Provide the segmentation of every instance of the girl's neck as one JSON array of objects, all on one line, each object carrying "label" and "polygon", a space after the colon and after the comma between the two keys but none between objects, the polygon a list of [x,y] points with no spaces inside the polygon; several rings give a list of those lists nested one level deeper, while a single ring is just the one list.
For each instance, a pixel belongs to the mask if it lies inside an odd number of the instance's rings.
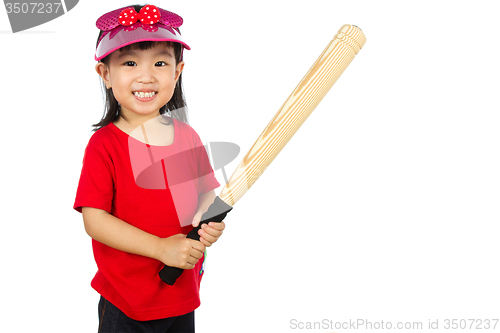
[{"label": "girl's neck", "polygon": [[147,122],[151,123],[156,121],[152,119],[159,120],[161,117],[158,109],[157,113],[149,115],[131,115],[133,116],[123,114],[122,110],[120,110],[120,115],[114,123],[118,127],[125,131],[125,132],[129,133],[136,128],[139,127]]},{"label": "girl's neck", "polygon": [[165,146],[173,144],[175,137],[175,133],[173,123],[168,124],[161,115],[156,116],[156,117],[142,123],[137,122],[133,124],[126,119],[121,115],[120,115],[114,125],[130,136],[141,142],[157,146]]}]

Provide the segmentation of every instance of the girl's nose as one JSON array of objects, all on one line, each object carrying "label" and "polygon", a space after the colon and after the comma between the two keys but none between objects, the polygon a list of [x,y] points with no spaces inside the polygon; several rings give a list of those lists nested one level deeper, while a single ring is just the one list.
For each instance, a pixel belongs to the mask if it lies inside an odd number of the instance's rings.
[{"label": "girl's nose", "polygon": [[139,73],[138,77],[138,81],[141,83],[150,83],[154,82],[155,78],[153,73],[151,69],[147,68],[143,68]]}]

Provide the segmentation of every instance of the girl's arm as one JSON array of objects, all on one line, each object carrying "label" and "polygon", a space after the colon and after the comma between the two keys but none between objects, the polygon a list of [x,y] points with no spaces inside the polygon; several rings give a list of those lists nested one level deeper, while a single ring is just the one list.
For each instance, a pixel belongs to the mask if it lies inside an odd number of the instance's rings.
[{"label": "girl's arm", "polygon": [[[200,242],[206,246],[206,247],[210,247],[213,243],[215,243],[222,234],[225,228],[225,224],[223,221],[219,223],[210,222],[207,226],[206,224],[202,226],[202,230],[199,230],[198,234],[200,235]],[[215,199],[216,195],[214,189],[210,192],[204,193],[199,197],[199,201],[198,208],[197,212],[193,219],[192,225],[196,228],[201,220],[202,215],[206,212]]]},{"label": "girl's arm", "polygon": [[169,266],[185,269],[192,269],[205,252],[205,247],[202,243],[186,238],[186,235],[179,234],[166,238],[161,238],[133,226],[103,210],[89,207],[82,207],[82,213],[86,232],[95,240],[116,249],[126,252],[152,258],[160,261]]},{"label": "girl's arm", "polygon": [[210,206],[214,201],[216,197],[215,190],[210,191],[199,196],[197,212],[194,219],[193,220],[193,227],[197,227],[202,215],[207,211]]}]

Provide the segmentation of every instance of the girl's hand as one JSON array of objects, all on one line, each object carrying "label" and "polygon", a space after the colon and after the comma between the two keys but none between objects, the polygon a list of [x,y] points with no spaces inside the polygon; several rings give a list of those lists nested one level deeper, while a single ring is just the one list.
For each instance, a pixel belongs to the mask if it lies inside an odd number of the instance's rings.
[{"label": "girl's hand", "polygon": [[186,238],[187,235],[183,234],[178,234],[165,238],[161,238],[159,239],[157,259],[164,263],[166,265],[183,269],[190,269],[194,268],[199,259],[200,259],[205,251],[205,246],[204,244],[194,240]]},{"label": "girl's hand", "polygon": [[209,247],[218,240],[218,238],[222,235],[223,231],[225,228],[225,224],[222,220],[221,222],[210,222],[207,224],[203,224],[201,229],[197,232],[200,236],[200,241],[204,246]]},{"label": "girl's hand", "polygon": [[[225,228],[225,224],[222,220],[222,222],[211,222],[207,225],[208,224],[202,224],[202,229],[197,232],[200,236],[200,242],[204,244],[206,247],[210,247],[214,243],[215,243],[222,234],[222,233]],[[199,212],[195,214],[192,223],[193,227],[197,227],[202,219],[203,212]]]}]

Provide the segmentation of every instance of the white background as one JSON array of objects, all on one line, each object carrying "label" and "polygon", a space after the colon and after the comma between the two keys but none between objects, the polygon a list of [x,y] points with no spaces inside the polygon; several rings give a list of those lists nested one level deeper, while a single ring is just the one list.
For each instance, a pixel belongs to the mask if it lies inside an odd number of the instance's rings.
[{"label": "white background", "polygon": [[[225,169],[230,173],[337,31],[345,23],[358,25],[366,35],[367,43],[319,106],[256,184],[226,218],[227,228],[222,238],[209,251],[206,273],[202,283],[202,305],[196,312],[197,332],[346,332],[331,326],[315,330],[292,329],[291,320],[303,323],[328,320],[338,322],[361,319],[377,322],[421,321],[426,329],[429,320],[462,319],[499,319],[500,307],[499,232],[500,166],[499,149],[500,25],[495,1],[243,1],[179,1],[160,4],[185,18],[181,31],[192,48],[185,56],[184,85],[190,113],[190,123],[205,141],[227,141],[239,144],[242,154]],[[101,14],[131,3],[123,1],[81,1],[74,9],[58,19],[13,35],[3,6],[0,10],[2,125],[1,278],[2,326],[6,332],[96,332],[98,294],[89,286],[96,269],[90,239],[84,230],[81,215],[72,209],[84,151],[93,125],[102,117],[103,101],[93,58],[98,31],[94,23]],[[216,176],[223,181],[220,169]]]}]

